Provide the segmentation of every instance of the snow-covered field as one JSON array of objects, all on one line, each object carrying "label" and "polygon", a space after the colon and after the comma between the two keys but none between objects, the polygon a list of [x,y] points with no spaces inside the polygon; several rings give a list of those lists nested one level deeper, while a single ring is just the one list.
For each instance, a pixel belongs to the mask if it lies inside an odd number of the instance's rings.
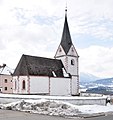
[{"label": "snow-covered field", "polygon": [[80,106],[71,104],[67,102],[65,102],[53,100],[42,99],[38,100],[24,100],[24,99],[19,101],[6,104],[0,104],[0,109],[4,109],[20,111],[24,111],[32,113],[44,114],[48,115],[65,116],[76,116],[82,114],[90,114],[108,112],[113,112],[113,106],[109,104],[105,105],[107,106],[95,105],[82,105]]}]

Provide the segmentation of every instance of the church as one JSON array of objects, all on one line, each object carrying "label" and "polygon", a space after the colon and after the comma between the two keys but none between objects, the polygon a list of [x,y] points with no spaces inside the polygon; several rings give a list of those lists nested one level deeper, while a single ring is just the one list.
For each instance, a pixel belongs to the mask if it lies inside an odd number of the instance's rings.
[{"label": "church", "polygon": [[61,41],[59,46],[54,57],[54,59],[29,55],[25,55],[23,54],[13,74],[13,93],[16,94],[29,94],[48,95],[55,95],[72,96],[79,95],[79,65],[78,61],[79,57],[77,52],[72,42],[67,19],[67,8],[65,11],[65,18],[63,31]]}]

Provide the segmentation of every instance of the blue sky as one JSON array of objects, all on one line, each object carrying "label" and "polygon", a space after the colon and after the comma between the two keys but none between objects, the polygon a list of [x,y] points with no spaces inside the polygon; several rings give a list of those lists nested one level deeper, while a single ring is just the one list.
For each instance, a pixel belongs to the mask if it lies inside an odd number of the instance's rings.
[{"label": "blue sky", "polygon": [[79,60],[79,66],[80,72],[89,73],[102,78],[113,77],[113,9],[112,4],[113,6],[113,0],[5,0],[0,0],[0,64],[6,63],[9,67],[14,69],[18,63],[19,60],[22,54],[25,54],[46,57],[53,58],[60,42],[64,23],[65,10],[66,2],[67,1],[68,15],[68,22],[71,35],[73,43],[80,57]]}]

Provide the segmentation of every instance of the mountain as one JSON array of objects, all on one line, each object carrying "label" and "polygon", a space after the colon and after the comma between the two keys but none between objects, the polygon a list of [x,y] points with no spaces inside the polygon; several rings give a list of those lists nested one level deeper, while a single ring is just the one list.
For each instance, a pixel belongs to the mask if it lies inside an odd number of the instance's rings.
[{"label": "mountain", "polygon": [[107,78],[105,79],[100,79],[92,82],[88,84],[89,83],[85,84],[84,83],[84,88],[87,88],[86,92],[91,93],[95,93],[109,95],[113,95],[113,78]]},{"label": "mountain", "polygon": [[100,79],[93,82],[97,84],[109,85],[113,85],[113,78],[108,78],[104,79]]},{"label": "mountain", "polygon": [[87,83],[92,82],[99,79],[99,77],[97,77],[91,74],[87,73],[85,73],[81,72],[80,75],[80,83]]},{"label": "mountain", "polygon": [[80,73],[80,91],[83,92],[91,93],[104,94],[110,94],[108,95],[112,94],[113,96],[113,77],[111,78],[109,78],[101,79],[91,74],[87,73]]},{"label": "mountain", "polygon": [[90,88],[85,91],[88,93],[93,93],[100,94],[109,95],[113,95],[113,88],[109,87],[103,87],[105,86],[101,87],[103,86],[99,86],[95,88]]}]

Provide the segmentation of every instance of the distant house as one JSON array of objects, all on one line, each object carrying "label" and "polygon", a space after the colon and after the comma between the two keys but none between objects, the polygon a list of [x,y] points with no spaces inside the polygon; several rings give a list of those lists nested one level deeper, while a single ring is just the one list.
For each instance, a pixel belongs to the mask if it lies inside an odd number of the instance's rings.
[{"label": "distant house", "polygon": [[78,95],[79,93],[79,76],[78,67],[79,69],[78,63],[78,59],[79,57],[77,52],[72,42],[68,25],[67,18],[67,11],[66,9],[64,27],[61,42],[58,48],[54,59],[47,58],[34,56],[28,55],[22,55],[22,56],[13,74],[13,93],[16,94],[36,94],[55,95]]},{"label": "distant house", "polygon": [[13,86],[12,81],[12,76],[10,75],[4,74],[0,74],[0,93],[12,93],[12,89],[13,87],[12,84]]},{"label": "distant house", "polygon": [[7,67],[6,64],[1,65],[3,66],[0,65],[0,93],[11,93],[14,91],[12,90],[13,86],[11,85],[13,85],[12,80],[12,75],[9,73],[11,72],[10,68]]}]

